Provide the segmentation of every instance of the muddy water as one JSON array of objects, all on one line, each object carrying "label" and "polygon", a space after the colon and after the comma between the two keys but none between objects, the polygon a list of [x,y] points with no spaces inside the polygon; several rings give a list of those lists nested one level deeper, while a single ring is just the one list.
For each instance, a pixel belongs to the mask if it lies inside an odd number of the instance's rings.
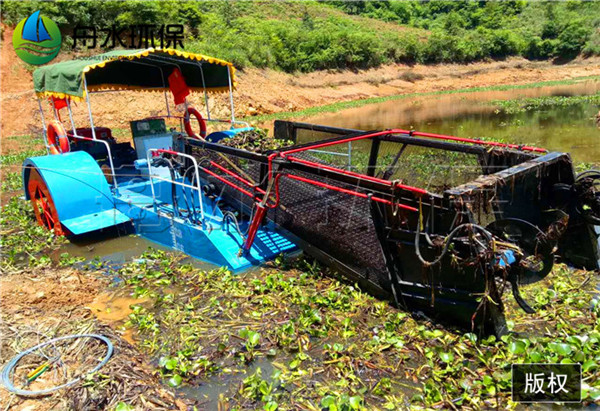
[{"label": "muddy water", "polygon": [[135,298],[127,294],[121,290],[99,294],[88,307],[94,316],[103,322],[109,325],[115,329],[123,331],[122,337],[131,344],[135,344],[135,342],[132,328],[126,329],[124,325],[132,311],[131,306],[143,304],[149,299],[143,297],[139,298]]},{"label": "muddy water", "polygon": [[[120,265],[138,258],[146,251],[150,249],[155,249],[172,252],[173,250],[169,248],[153,242],[136,235],[121,235],[111,232],[98,236],[97,234],[90,238],[73,241],[67,243],[54,253],[54,258],[59,259],[61,253],[69,253],[71,256],[84,258],[84,264],[97,258],[101,261],[109,263],[111,265]],[[188,257],[182,260],[182,263],[189,263],[197,268],[209,270],[217,268],[215,265]]]},{"label": "muddy water", "polygon": [[401,128],[473,138],[501,138],[506,141],[538,145],[553,151],[570,152],[575,161],[595,162],[600,161],[600,129],[596,127],[594,119],[600,107],[590,104],[582,104],[565,107],[557,107],[547,108],[509,115],[497,112],[499,108],[489,103],[494,100],[509,100],[523,98],[551,96],[569,96],[593,94],[600,92],[600,80],[591,80],[568,85],[498,91],[489,91],[458,93],[434,96],[424,96],[412,97],[314,116],[303,120],[311,123],[366,130],[393,128]]}]

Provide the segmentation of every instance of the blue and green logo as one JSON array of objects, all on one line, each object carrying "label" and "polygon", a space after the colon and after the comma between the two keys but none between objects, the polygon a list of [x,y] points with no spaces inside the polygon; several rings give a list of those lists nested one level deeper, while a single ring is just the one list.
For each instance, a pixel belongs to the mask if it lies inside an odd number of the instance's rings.
[{"label": "blue and green logo", "polygon": [[59,27],[53,21],[44,16],[40,16],[39,10],[18,23],[13,34],[13,46],[16,53],[21,59],[27,63],[35,65],[41,65],[47,63],[56,57],[60,49],[62,38]]}]

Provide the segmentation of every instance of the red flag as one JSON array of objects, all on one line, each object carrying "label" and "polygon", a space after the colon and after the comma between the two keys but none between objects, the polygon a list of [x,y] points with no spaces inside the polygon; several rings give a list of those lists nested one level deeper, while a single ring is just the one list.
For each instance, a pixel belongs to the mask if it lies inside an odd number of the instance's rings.
[{"label": "red flag", "polygon": [[62,98],[50,97],[49,100],[56,110],[60,110],[63,108],[67,107],[67,102],[65,98]]},{"label": "red flag", "polygon": [[179,68],[175,68],[171,74],[168,78],[169,83],[169,87],[173,94],[175,104],[178,105],[184,103],[186,96],[190,94],[190,91]]}]

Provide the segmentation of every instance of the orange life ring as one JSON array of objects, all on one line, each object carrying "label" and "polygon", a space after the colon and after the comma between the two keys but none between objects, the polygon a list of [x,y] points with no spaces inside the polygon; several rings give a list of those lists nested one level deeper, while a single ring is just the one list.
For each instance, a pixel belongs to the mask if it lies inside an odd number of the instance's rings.
[{"label": "orange life ring", "polygon": [[[207,134],[207,129],[206,122],[203,118],[199,111],[192,107],[188,107],[185,114],[184,121],[184,126],[187,134],[191,137],[198,139],[204,139]],[[196,134],[193,130],[191,126],[191,118],[192,114],[196,119],[200,126],[200,135]]]},{"label": "orange life ring", "polygon": [[47,136],[49,147],[50,153],[54,155],[64,153],[70,152],[70,146],[66,131],[62,124],[59,121],[53,120],[49,122],[47,129]]}]

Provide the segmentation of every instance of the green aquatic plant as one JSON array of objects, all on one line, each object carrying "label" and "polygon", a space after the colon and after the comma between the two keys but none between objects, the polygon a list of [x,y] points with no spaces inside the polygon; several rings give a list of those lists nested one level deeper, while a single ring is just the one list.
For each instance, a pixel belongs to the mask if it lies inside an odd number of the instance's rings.
[{"label": "green aquatic plant", "polygon": [[0,226],[1,230],[0,243],[0,267],[7,269],[16,265],[25,266],[29,265],[33,266],[48,265],[52,263],[48,255],[42,255],[42,252],[48,252],[58,247],[65,242],[65,237],[57,237],[50,231],[36,223],[33,210],[29,202],[17,197],[13,197],[7,203],[2,206],[2,211],[0,215]]},{"label": "green aquatic plant", "polygon": [[45,149],[27,149],[25,150],[13,151],[0,155],[0,165],[4,166],[11,165],[21,165],[26,158],[44,155],[47,153]]},{"label": "green aquatic plant", "polygon": [[21,173],[15,172],[6,172],[2,171],[2,179],[1,192],[9,192],[18,190],[23,188]]},{"label": "green aquatic plant", "polygon": [[522,98],[510,100],[493,100],[488,103],[498,107],[498,112],[503,112],[509,114],[519,113],[533,110],[537,110],[554,107],[566,107],[574,105],[588,104],[600,106],[600,93],[589,95],[561,96],[549,96],[530,98]]}]

